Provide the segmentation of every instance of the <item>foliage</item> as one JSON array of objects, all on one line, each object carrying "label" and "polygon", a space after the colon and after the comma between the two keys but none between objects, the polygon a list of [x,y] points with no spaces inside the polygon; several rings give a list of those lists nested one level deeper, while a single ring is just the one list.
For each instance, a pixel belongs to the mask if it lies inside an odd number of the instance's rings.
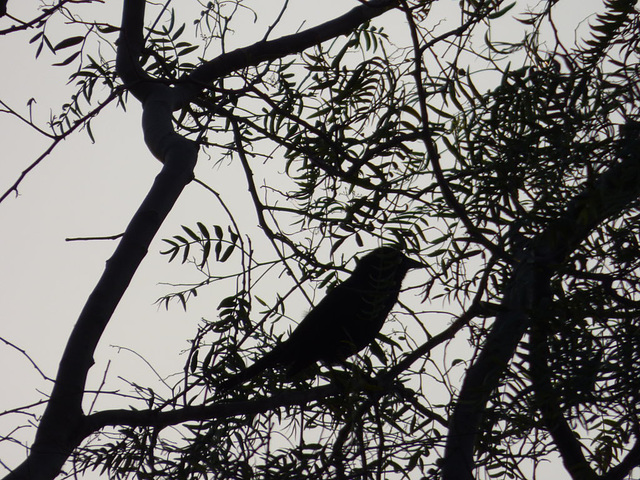
[{"label": "foliage", "polygon": [[[198,143],[218,172],[211,180],[198,178],[226,216],[214,225],[185,225],[165,242],[168,262],[177,259],[200,272],[201,281],[159,299],[168,309],[175,298],[187,310],[190,299],[204,291],[217,297],[218,315],[203,320],[189,350],[182,379],[165,392],[136,387],[137,410],[152,410],[158,421],[123,423],[90,437],[73,456],[76,471],[96,469],[114,478],[384,478],[438,478],[449,475],[439,459],[455,455],[446,446],[456,434],[451,419],[467,398],[459,380],[468,364],[480,365],[501,317],[518,300],[513,286],[523,289],[523,338],[518,338],[495,387],[486,386],[486,406],[473,440],[476,477],[532,479],[537,466],[559,452],[572,478],[621,478],[639,464],[638,409],[640,286],[637,157],[640,145],[639,15],[630,0],[605,0],[589,24],[589,32],[573,45],[562,39],[551,15],[563,0],[544,2],[526,13],[500,1],[459,2],[459,24],[437,26],[443,2],[399,1],[385,15],[312,47],[243,66],[213,79],[186,105],[174,111],[176,132]],[[402,298],[377,343],[344,365],[319,368],[291,381],[275,370],[231,392],[217,392],[216,385],[273,347],[293,324],[285,308],[292,299],[314,299],[313,290],[334,286],[353,266],[353,251],[391,243],[430,263],[417,281],[423,300],[444,305],[454,323],[435,327],[427,323],[428,311]],[[187,23],[169,6],[146,31],[141,66],[157,83],[179,86],[201,67],[204,50],[226,52],[229,37],[256,5],[239,0],[208,3],[193,22]],[[71,76],[78,90],[52,125],[56,139],[91,121],[79,99],[92,106],[98,81],[109,89],[111,99],[127,102],[111,59],[93,57],[84,50],[92,34],[105,43],[115,26],[87,22],[87,34],[63,39],[53,46],[43,27],[32,39],[38,56],[43,49],[74,51],[57,65],[80,64]],[[220,193],[225,172],[241,171],[260,231],[246,225],[246,207]],[[501,39],[504,21],[517,22],[523,38]],[[527,265],[534,265],[534,281],[516,280]],[[189,39],[187,24],[194,25],[206,48]],[[186,416],[177,421],[158,420],[172,410]]]}]

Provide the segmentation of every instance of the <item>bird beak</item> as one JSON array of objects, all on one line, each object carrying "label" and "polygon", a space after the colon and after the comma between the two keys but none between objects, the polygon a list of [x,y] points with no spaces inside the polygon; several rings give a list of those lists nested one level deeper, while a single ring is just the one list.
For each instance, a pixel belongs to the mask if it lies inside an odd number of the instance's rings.
[{"label": "bird beak", "polygon": [[425,268],[427,265],[423,263],[416,260],[410,258],[406,258],[406,265],[408,269]]}]

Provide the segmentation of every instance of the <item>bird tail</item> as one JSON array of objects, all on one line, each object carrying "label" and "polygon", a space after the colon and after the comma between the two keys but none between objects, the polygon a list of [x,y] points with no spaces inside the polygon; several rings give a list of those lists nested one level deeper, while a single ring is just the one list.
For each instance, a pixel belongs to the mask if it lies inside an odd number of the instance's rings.
[{"label": "bird tail", "polygon": [[219,391],[224,391],[229,390],[238,386],[258,375],[267,369],[275,367],[279,364],[279,357],[280,353],[277,347],[258,360],[253,364],[227,379],[218,384],[217,389]]}]

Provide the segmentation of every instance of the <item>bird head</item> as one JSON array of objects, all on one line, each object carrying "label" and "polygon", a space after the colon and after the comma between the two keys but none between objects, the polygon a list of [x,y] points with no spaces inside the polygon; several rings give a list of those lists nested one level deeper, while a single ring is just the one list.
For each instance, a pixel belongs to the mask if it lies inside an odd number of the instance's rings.
[{"label": "bird head", "polygon": [[377,271],[383,276],[389,276],[401,280],[410,269],[419,268],[425,268],[424,264],[408,257],[402,252],[394,247],[388,246],[384,246],[375,249],[360,259],[353,274]]}]

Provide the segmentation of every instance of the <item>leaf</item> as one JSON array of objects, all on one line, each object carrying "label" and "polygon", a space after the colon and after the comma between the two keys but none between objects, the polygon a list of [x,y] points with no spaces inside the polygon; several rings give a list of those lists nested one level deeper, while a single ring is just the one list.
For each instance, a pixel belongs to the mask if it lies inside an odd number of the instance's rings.
[{"label": "leaf", "polygon": [[264,300],[257,296],[253,297],[261,304],[266,307],[270,306],[264,301]]},{"label": "leaf", "polygon": [[205,264],[209,257],[211,248],[211,241],[207,240],[204,245],[203,248],[203,253],[202,260],[200,264],[201,269]]},{"label": "leaf", "polygon": [[190,248],[190,246],[187,242],[184,246],[184,249],[182,263],[186,263],[188,259]]},{"label": "leaf", "polygon": [[219,306],[218,304],[218,309],[229,308],[235,306],[236,302],[236,297],[232,296],[228,297],[227,297],[220,301]]},{"label": "leaf", "polygon": [[96,143],[95,140],[92,130],[90,121],[88,121],[86,125],[87,132],[90,138],[92,143],[94,144]]},{"label": "leaf", "polygon": [[183,293],[178,293],[177,296],[180,302],[183,307],[183,308],[186,312],[186,300]]},{"label": "leaf", "polygon": [[43,35],[42,37],[43,41],[47,46],[50,50],[50,51],[55,53],[55,50],[53,46],[46,35]]},{"label": "leaf", "polygon": [[221,262],[225,262],[230,256],[235,248],[235,245],[232,244],[226,249],[222,255],[219,260]]},{"label": "leaf", "polygon": [[180,242],[184,244],[188,244],[189,242],[185,237],[178,235],[174,235],[174,238]]},{"label": "leaf", "polygon": [[210,239],[210,235],[208,230],[205,225],[200,222],[197,222],[197,225],[204,239]]},{"label": "leaf", "polygon": [[102,33],[106,34],[120,31],[120,28],[112,25],[107,24],[105,25],[96,25],[97,29]]},{"label": "leaf", "polygon": [[200,47],[197,45],[192,45],[181,50],[176,54],[179,56],[183,56],[194,51],[198,49]]},{"label": "leaf", "polygon": [[496,19],[503,16],[504,15],[513,8],[516,4],[516,2],[514,2],[503,8],[488,15],[489,20],[490,19]]},{"label": "leaf", "polygon": [[177,248],[175,248],[171,250],[165,253],[167,253],[171,252],[171,255],[169,259],[169,263],[174,260],[174,259],[177,255],[179,253],[179,249]]},{"label": "leaf", "polygon": [[230,239],[231,243],[236,244],[238,239],[239,239],[239,236],[231,230],[230,226],[229,229]]},{"label": "leaf", "polygon": [[195,373],[197,369],[198,359],[198,350],[196,350],[193,355],[191,359],[190,368],[191,373]]},{"label": "leaf", "polygon": [[183,23],[178,29],[171,37],[173,41],[177,40],[180,36],[184,32],[186,24]]},{"label": "leaf", "polygon": [[200,241],[201,239],[195,232],[188,227],[181,225],[182,229],[193,239],[196,241]]},{"label": "leaf", "polygon": [[331,247],[331,251],[330,249],[331,254],[334,254],[346,239],[348,237],[343,237],[334,241]]},{"label": "leaf", "polygon": [[33,37],[29,40],[30,45],[32,43],[33,43],[41,37],[42,37],[43,33],[44,32],[39,32]]},{"label": "leaf", "polygon": [[54,63],[53,66],[63,66],[67,65],[72,62],[75,58],[79,56],[81,52],[79,51],[77,52],[76,52],[67,58],[63,61],[58,63]]},{"label": "leaf", "polygon": [[388,364],[388,360],[386,355],[384,351],[376,341],[373,341],[369,346],[369,348],[372,354],[373,355],[380,360],[381,363],[385,365]]},{"label": "leaf", "polygon": [[54,51],[58,51],[78,44],[83,42],[85,38],[86,37],[80,36],[74,36],[76,37],[71,37],[61,41],[53,48]]}]

